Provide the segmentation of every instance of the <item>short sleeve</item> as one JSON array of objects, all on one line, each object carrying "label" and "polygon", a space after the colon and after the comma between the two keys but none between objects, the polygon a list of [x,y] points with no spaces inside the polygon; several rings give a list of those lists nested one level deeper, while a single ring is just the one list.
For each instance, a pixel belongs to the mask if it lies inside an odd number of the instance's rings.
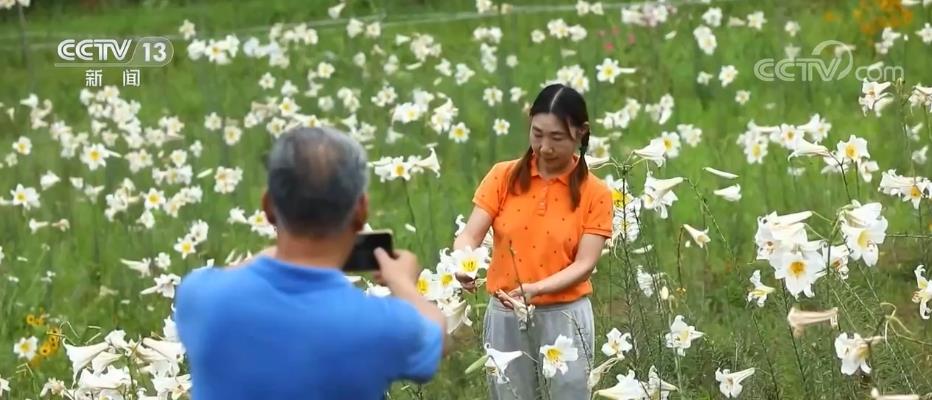
[{"label": "short sleeve", "polygon": [[583,233],[587,233],[612,238],[612,232],[613,206],[611,191],[603,182],[597,180],[598,184],[592,186],[593,195],[583,220]]},{"label": "short sleeve", "polygon": [[440,326],[434,322],[424,317],[411,305],[401,300],[393,299],[392,306],[398,318],[392,323],[398,330],[396,349],[403,351],[397,359],[399,369],[398,378],[424,383],[430,380],[438,370],[442,355],[443,339],[443,333]]},{"label": "short sleeve", "polygon": [[480,183],[473,197],[473,203],[487,212],[492,218],[497,217],[501,203],[501,199],[504,194],[503,191],[506,186],[507,176],[507,163],[501,162],[493,166]]}]

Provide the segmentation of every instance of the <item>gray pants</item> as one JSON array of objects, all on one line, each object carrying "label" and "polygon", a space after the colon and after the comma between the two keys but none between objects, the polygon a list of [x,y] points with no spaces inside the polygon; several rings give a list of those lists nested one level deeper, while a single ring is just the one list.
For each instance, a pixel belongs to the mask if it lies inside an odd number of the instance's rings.
[{"label": "gray pants", "polygon": [[[539,399],[562,400],[584,400],[590,398],[587,381],[593,360],[594,344],[594,322],[592,306],[587,296],[571,303],[537,307],[533,314],[532,322],[525,331],[519,330],[519,323],[512,311],[504,307],[494,296],[490,301],[484,320],[484,342],[490,344],[493,349],[501,351],[521,351],[526,354],[513,361],[504,371],[509,383],[498,384],[494,377],[489,377],[488,382],[491,400],[530,400]],[[578,349],[578,360],[568,363],[568,370],[566,374],[557,373],[553,378],[547,379],[542,374],[542,364],[538,363],[541,359],[540,346],[552,345],[560,334],[572,339],[574,347]]]}]

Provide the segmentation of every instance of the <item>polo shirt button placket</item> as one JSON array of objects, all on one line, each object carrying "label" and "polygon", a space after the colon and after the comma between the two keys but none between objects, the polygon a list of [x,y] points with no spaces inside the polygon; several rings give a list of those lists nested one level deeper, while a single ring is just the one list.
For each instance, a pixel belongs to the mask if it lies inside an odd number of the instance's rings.
[{"label": "polo shirt button placket", "polygon": [[547,196],[549,191],[550,183],[551,182],[547,182],[545,186],[542,194],[541,199],[538,204],[537,211],[537,215],[542,215],[546,212],[547,206]]}]

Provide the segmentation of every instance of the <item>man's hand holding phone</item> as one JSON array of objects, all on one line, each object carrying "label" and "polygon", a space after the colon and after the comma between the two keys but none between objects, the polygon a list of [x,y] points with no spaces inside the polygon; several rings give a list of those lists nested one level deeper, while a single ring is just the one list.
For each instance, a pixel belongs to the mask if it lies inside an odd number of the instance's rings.
[{"label": "man's hand holding phone", "polygon": [[401,291],[412,289],[416,290],[416,283],[421,270],[416,257],[413,253],[405,250],[394,250],[394,258],[386,251],[381,248],[375,248],[374,254],[379,266],[379,270],[373,273],[373,277],[376,282],[389,288],[392,292]]}]

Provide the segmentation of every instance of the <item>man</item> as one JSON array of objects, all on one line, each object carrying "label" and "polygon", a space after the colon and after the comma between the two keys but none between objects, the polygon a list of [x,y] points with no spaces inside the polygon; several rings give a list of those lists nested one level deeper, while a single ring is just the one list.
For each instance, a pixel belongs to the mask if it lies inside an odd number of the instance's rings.
[{"label": "man", "polygon": [[420,270],[412,253],[397,250],[395,259],[380,249],[375,252],[380,268],[376,278],[391,289],[393,297],[372,297],[352,285],[340,269],[352,250],[356,233],[365,226],[368,204],[365,192],[369,177],[364,152],[360,145],[338,131],[324,128],[298,128],[282,135],[273,147],[268,160],[268,187],[262,199],[263,210],[278,232],[276,245],[238,268],[203,268],[189,274],[180,284],[176,297],[175,323],[189,360],[194,400],[281,399],[380,399],[394,380],[406,379],[424,383],[436,372],[442,353],[446,319],[438,308],[419,295],[415,286]]}]

